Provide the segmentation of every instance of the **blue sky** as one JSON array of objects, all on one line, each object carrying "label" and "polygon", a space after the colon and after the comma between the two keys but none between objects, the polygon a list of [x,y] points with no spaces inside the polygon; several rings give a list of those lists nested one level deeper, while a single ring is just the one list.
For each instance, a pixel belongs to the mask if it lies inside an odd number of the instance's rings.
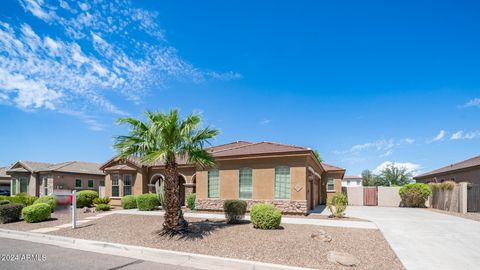
[{"label": "blue sky", "polygon": [[395,3],[380,1],[197,1],[102,1],[90,2],[23,0],[5,0],[0,5],[0,165],[7,165],[17,160],[57,162],[72,160],[103,162],[115,154],[111,147],[113,136],[127,133],[125,128],[114,125],[115,118],[127,115],[140,117],[145,109],[166,111],[178,107],[184,115],[193,111],[202,113],[205,123],[221,129],[221,135],[212,143],[219,144],[235,140],[271,141],[317,148],[326,162],[347,168],[347,174],[358,174],[364,169],[374,169],[387,161],[401,163],[419,173],[480,154],[480,62],[479,3],[474,1],[403,1]]}]

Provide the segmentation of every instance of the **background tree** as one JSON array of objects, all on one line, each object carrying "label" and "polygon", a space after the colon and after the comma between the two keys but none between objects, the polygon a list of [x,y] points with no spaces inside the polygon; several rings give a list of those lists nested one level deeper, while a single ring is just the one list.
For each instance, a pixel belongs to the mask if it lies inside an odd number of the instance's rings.
[{"label": "background tree", "polygon": [[317,150],[313,150],[313,153],[316,158],[321,162],[323,162],[323,161],[318,151]]},{"label": "background tree", "polygon": [[403,166],[396,166],[395,163],[391,163],[389,164],[388,164],[381,170],[380,177],[385,184],[391,186],[402,186],[408,184],[412,182],[412,178],[413,176],[411,172],[409,172],[407,168]]},{"label": "background tree", "polygon": [[140,157],[143,162],[150,162],[163,161],[165,165],[164,196],[164,207],[165,213],[163,227],[164,233],[177,233],[187,228],[188,224],[184,219],[180,204],[179,181],[177,158],[186,159],[188,163],[203,167],[215,166],[215,162],[213,156],[203,147],[213,138],[219,134],[218,130],[207,127],[199,130],[201,120],[200,116],[196,114],[192,114],[183,119],[179,118],[178,112],[175,108],[168,113],[146,111],[146,122],[129,117],[127,118],[121,118],[117,120],[117,124],[126,124],[130,126],[129,135],[116,137],[114,147],[118,153],[118,158],[125,158],[131,156],[135,156]]},{"label": "background tree", "polygon": [[369,170],[363,170],[361,174],[362,178],[362,182],[363,186],[377,186],[379,182],[378,176]]}]

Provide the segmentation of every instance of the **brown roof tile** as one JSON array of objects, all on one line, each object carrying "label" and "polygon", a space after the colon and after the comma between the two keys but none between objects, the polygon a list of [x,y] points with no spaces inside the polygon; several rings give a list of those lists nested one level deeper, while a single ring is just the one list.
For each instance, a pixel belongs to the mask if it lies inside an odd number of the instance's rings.
[{"label": "brown roof tile", "polygon": [[345,171],[345,169],[322,162],[321,164],[323,168],[327,171]]},{"label": "brown roof tile", "polygon": [[415,179],[417,178],[421,178],[431,176],[438,174],[444,173],[461,169],[463,169],[471,167],[480,166],[480,156],[477,156],[466,160],[451,164],[447,166],[419,175],[414,177]]},{"label": "brown roof tile", "polygon": [[222,157],[244,155],[272,154],[279,153],[298,152],[302,152],[309,151],[310,149],[302,147],[283,144],[268,142],[259,142],[257,143],[243,144],[235,147],[214,151],[213,154],[214,157]]}]

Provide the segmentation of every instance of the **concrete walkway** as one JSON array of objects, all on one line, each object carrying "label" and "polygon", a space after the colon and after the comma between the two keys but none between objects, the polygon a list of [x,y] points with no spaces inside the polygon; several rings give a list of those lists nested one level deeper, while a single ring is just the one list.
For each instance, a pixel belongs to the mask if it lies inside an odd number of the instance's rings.
[{"label": "concrete walkway", "polygon": [[480,269],[480,222],[474,221],[432,211],[426,209],[381,207],[349,206],[346,213],[349,216],[367,219],[373,221],[382,232],[396,254],[407,269],[419,269],[423,270],[430,269]]},{"label": "concrete walkway", "polygon": [[[377,229],[377,226],[373,222],[357,221],[345,221],[322,219],[304,218],[282,217],[282,224],[298,224],[313,225],[335,227],[355,228],[366,229]],[[163,216],[165,211],[138,211],[138,209],[130,209],[128,210],[119,210],[112,213],[119,214],[148,215],[153,216]],[[225,219],[224,214],[210,213],[191,213],[184,213],[185,218],[186,217],[204,219]],[[246,220],[250,220],[250,216],[246,215],[245,218]]]}]

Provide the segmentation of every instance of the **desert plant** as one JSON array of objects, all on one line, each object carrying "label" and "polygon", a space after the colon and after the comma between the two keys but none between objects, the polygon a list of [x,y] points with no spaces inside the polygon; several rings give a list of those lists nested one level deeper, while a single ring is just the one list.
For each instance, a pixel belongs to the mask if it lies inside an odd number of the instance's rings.
[{"label": "desert plant", "polygon": [[411,183],[413,184],[408,184],[400,188],[399,193],[402,200],[402,204],[407,207],[425,207],[425,203],[428,198],[432,192],[428,185],[423,183]]},{"label": "desert plant", "polygon": [[124,196],[121,200],[121,207],[124,209],[133,209],[137,208],[137,199],[135,196],[131,195],[126,195],[128,196]]},{"label": "desert plant", "polygon": [[0,205],[10,204],[9,203],[11,202],[7,200],[0,200]]},{"label": "desert plant", "polygon": [[49,205],[52,213],[54,212],[57,205],[56,200],[56,196],[52,195],[48,195],[50,196],[46,196],[38,198],[34,203],[35,204],[41,203],[45,203]]},{"label": "desert plant", "polygon": [[93,200],[99,197],[97,192],[92,190],[83,190],[78,192],[77,193],[76,198],[77,208],[90,207],[92,204],[93,206]]},{"label": "desert plant", "polygon": [[126,158],[133,155],[141,158],[142,161],[149,162],[153,162],[162,161],[165,165],[164,198],[164,202],[162,206],[165,211],[163,227],[163,230],[168,233],[174,234],[185,230],[188,225],[183,216],[180,199],[178,165],[177,158],[186,159],[188,164],[204,167],[215,166],[214,158],[208,150],[204,146],[213,138],[219,134],[218,130],[207,127],[200,129],[201,119],[199,115],[195,114],[189,115],[185,119],[181,119],[177,110],[173,109],[169,113],[153,112],[146,112],[147,121],[143,122],[133,118],[122,118],[118,120],[118,124],[126,124],[130,125],[130,130],[128,136],[118,136],[114,145],[119,154],[118,158]]},{"label": "desert plant", "polygon": [[149,211],[156,210],[160,203],[159,203],[157,194],[154,194],[150,193],[148,194],[144,194],[137,196],[137,205],[139,210],[142,211]]},{"label": "desert plant", "polygon": [[93,204],[97,205],[100,204],[109,204],[111,200],[109,197],[105,197],[103,198],[96,198],[93,200]]},{"label": "desert plant", "polygon": [[238,200],[226,200],[223,205],[225,216],[227,223],[232,224],[237,223],[244,218],[247,209],[247,205],[246,201]]},{"label": "desert plant", "polygon": [[264,229],[275,229],[279,228],[281,221],[282,215],[281,211],[270,204],[254,204],[251,209],[250,215],[252,224],[255,228]]},{"label": "desert plant", "polygon": [[332,217],[339,218],[343,217],[347,207],[348,201],[348,200],[345,194],[341,193],[336,193],[332,198],[332,199],[327,202],[327,207],[331,213]]},{"label": "desert plant", "polygon": [[30,206],[28,206],[22,209],[22,215],[24,219],[27,223],[34,223],[44,221],[50,219],[51,213],[51,206],[45,203],[37,203],[39,204],[34,204]]},{"label": "desert plant", "polygon": [[111,208],[109,204],[96,204],[95,208],[97,212],[98,211],[109,211]]},{"label": "desert plant", "polygon": [[9,202],[6,204],[0,205],[0,223],[2,224],[16,221],[20,220],[22,210],[24,206],[23,204],[19,203],[9,203]]},{"label": "desert plant", "polygon": [[455,188],[456,183],[453,181],[452,181],[448,180],[450,181],[445,181],[439,184],[440,185],[440,189],[443,190],[453,190],[454,186]]},{"label": "desert plant", "polygon": [[191,210],[195,210],[195,208],[196,194],[194,193],[190,193],[187,197],[187,207]]}]

